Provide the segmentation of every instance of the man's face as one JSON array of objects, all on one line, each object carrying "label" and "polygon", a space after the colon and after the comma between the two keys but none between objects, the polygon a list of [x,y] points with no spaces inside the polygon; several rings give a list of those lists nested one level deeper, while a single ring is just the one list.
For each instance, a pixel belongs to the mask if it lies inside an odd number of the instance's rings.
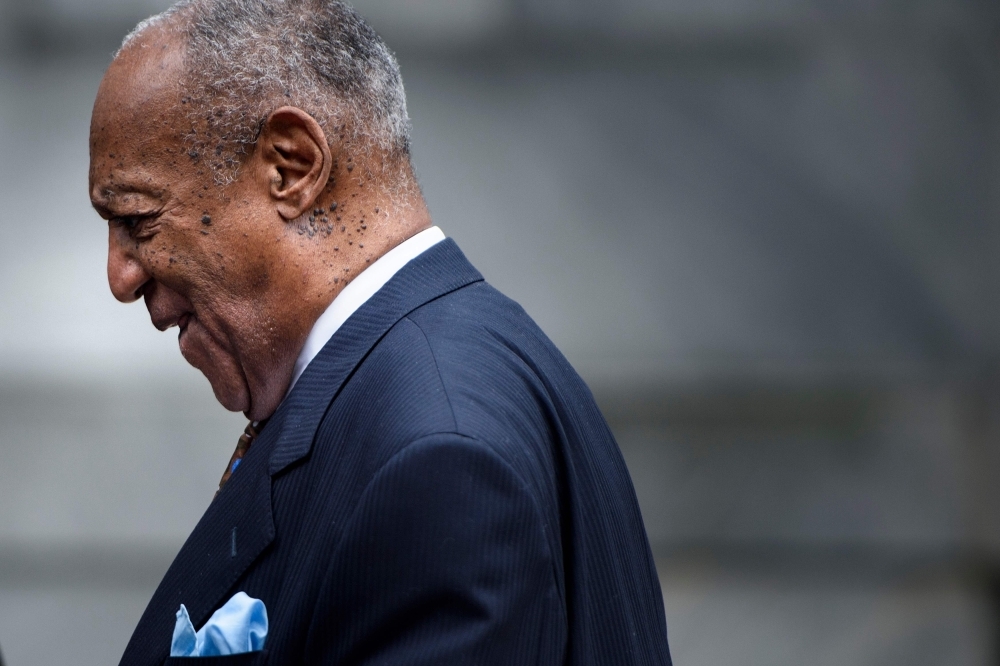
[{"label": "man's face", "polygon": [[283,225],[253,176],[244,176],[225,188],[216,185],[205,161],[185,144],[182,137],[191,126],[185,115],[180,76],[183,61],[180,50],[171,44],[147,41],[122,54],[108,70],[95,103],[91,129],[90,195],[95,208],[109,222],[108,282],[116,298],[126,303],[143,297],[153,323],[160,331],[178,325],[180,349],[185,359],[207,376],[219,401],[227,408],[253,414],[252,394],[274,358],[295,354],[286,348],[288,336],[275,312],[275,299],[288,298],[272,289],[273,272],[280,269],[281,259],[273,254]]}]

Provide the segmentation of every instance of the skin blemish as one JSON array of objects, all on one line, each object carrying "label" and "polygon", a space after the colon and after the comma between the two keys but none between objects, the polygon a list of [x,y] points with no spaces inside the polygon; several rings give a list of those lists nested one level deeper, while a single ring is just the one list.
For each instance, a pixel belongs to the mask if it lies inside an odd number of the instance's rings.
[{"label": "skin blemish", "polygon": [[206,213],[202,215],[201,222],[204,225],[211,225],[211,217]]},{"label": "skin blemish", "polygon": [[332,202],[329,208],[330,212],[334,212],[337,208],[338,203],[335,201],[333,202]]}]

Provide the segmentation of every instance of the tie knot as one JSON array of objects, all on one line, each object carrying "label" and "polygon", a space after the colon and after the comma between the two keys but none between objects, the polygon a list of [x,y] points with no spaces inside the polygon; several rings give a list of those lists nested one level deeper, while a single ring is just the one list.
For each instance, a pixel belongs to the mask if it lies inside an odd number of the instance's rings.
[{"label": "tie knot", "polygon": [[249,422],[238,441],[235,450],[220,481],[219,488],[216,493],[216,497],[223,487],[241,463],[242,459],[260,433],[266,425],[267,420]]}]

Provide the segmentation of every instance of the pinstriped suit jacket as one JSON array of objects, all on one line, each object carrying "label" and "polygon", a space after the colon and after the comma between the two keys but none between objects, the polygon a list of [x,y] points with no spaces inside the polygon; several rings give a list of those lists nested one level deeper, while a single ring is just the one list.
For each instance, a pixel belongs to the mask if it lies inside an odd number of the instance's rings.
[{"label": "pinstriped suit jacket", "polygon": [[[185,543],[140,620],[121,663],[138,666],[192,662],[230,664],[594,664],[670,664],[661,592],[631,482],[619,450],[586,385],[521,308],[486,284],[453,242],[447,239],[411,262],[346,322],[307,369]],[[265,601],[271,625],[264,653],[196,660],[167,658],[175,613],[183,602],[197,628],[237,590]]]}]

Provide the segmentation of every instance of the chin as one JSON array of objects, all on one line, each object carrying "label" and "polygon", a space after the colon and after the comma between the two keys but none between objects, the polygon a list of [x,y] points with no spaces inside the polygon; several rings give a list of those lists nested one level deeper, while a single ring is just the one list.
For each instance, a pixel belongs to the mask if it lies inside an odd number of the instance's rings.
[{"label": "chin", "polygon": [[251,408],[251,395],[244,376],[234,358],[221,353],[212,353],[197,341],[191,339],[190,330],[180,338],[180,348],[182,355],[188,363],[200,371],[208,380],[219,403],[229,411],[248,413]]},{"label": "chin", "polygon": [[203,373],[208,380],[218,401],[225,409],[235,412],[248,412],[251,408],[251,398],[248,386],[243,379],[242,373],[235,371],[210,365],[206,366],[201,366],[191,363]]},{"label": "chin", "polygon": [[249,413],[251,405],[248,392],[244,391],[236,391],[233,387],[226,385],[220,385],[209,378],[209,380],[216,398],[221,405],[226,409],[233,412],[244,412],[250,418]]}]

